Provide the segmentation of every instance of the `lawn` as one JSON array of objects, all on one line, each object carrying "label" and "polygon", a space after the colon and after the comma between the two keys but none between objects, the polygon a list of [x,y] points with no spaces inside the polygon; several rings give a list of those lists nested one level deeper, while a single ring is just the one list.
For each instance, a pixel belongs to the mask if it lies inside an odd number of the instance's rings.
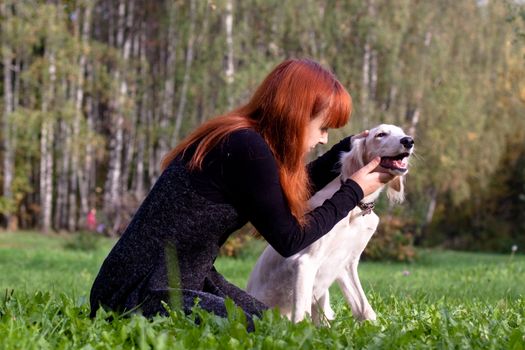
[{"label": "lawn", "polygon": [[[308,320],[295,325],[271,311],[256,323],[256,332],[245,332],[243,315],[233,308],[229,318],[222,319],[198,310],[194,316],[188,318],[175,309],[168,316],[147,320],[140,316],[124,317],[115,316],[108,322],[108,314],[100,312],[94,320],[87,318],[89,289],[101,263],[114,242],[110,240],[79,237],[46,236],[29,232],[14,233],[0,233],[0,349],[166,349],[181,348],[224,349],[293,349],[297,348],[314,349],[362,348],[373,349],[439,348],[482,349],[525,349],[525,257],[521,255],[498,255],[429,250],[420,250],[417,262],[411,264],[364,262],[360,265],[360,276],[366,293],[379,318],[374,322],[358,322],[353,319],[337,288],[333,287],[332,300],[338,318],[328,327],[315,327]],[[238,258],[218,258],[217,267],[229,280],[242,287],[246,285],[248,275],[263,244],[258,241]],[[197,326],[193,320],[197,316],[203,321]]]}]

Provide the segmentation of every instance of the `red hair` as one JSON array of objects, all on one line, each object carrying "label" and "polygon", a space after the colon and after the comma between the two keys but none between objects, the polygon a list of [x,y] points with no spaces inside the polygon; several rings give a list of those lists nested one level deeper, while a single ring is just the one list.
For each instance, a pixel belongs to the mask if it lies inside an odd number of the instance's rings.
[{"label": "red hair", "polygon": [[282,189],[293,214],[301,225],[305,224],[304,214],[307,210],[307,200],[310,194],[310,187],[306,170],[304,152],[306,140],[306,131],[310,121],[318,116],[323,115],[325,119],[323,127],[330,128],[338,128],[344,126],[349,120],[352,108],[352,103],[350,95],[332,73],[316,62],[308,59],[290,59],[279,64],[263,81],[247,104],[237,109],[208,121],[201,125],[165,156],[162,162],[162,169],[166,168],[177,155],[183,154],[190,145],[199,141],[197,148],[189,163],[189,170],[201,169],[203,160],[207,153],[230,133],[240,129],[251,128],[260,133],[270,148],[277,162]]}]

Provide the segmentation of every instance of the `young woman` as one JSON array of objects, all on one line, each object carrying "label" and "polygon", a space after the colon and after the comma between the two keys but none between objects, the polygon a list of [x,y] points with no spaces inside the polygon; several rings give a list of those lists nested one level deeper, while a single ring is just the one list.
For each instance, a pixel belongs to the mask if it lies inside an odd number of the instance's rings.
[{"label": "young woman", "polygon": [[100,306],[116,311],[139,310],[146,316],[166,313],[162,301],[190,312],[197,298],[200,307],[226,317],[224,298],[229,297],[246,312],[250,325],[252,315],[260,315],[266,306],[224,279],[213,266],[221,246],[231,234],[249,221],[276,251],[285,256],[293,255],[324,235],[364,197],[392,178],[389,174],[373,171],[379,165],[379,157],[353,175],[331,199],[312,211],[307,210],[308,197],[337,176],[337,164],[340,152],[350,150],[350,137],[344,139],[316,160],[306,166],[304,157],[317,143],[327,143],[327,129],[343,127],[349,119],[352,106],[350,96],[333,74],[314,61],[291,59],[281,63],[269,74],[246,105],[209,121],[199,127],[166,156],[162,164],[163,172],[135,214],[127,229],[106,258],[91,290],[91,313],[93,317]]}]

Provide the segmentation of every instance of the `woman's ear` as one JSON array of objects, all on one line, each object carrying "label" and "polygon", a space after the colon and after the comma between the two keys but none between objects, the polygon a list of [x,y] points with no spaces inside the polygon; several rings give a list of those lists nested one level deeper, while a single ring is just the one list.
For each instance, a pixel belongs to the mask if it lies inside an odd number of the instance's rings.
[{"label": "woman's ear", "polygon": [[387,197],[388,197],[391,203],[399,203],[403,202],[405,198],[404,191],[404,176],[398,176],[388,183],[387,193]]}]

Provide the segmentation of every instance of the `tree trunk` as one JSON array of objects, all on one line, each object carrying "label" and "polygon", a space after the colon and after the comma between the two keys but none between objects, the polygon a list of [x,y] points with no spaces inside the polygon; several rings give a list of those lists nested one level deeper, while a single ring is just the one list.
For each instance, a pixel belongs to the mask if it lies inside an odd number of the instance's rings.
[{"label": "tree trunk", "polygon": [[[426,56],[423,56],[423,60],[420,64],[420,77],[421,81],[418,85],[419,87],[415,95],[415,108],[412,114],[410,123],[409,134],[413,137],[417,136],[416,135],[417,126],[420,120],[420,110],[421,102],[424,96],[424,85],[426,64]],[[431,42],[432,38],[432,33],[428,31],[425,34],[424,44],[425,48],[428,48]]]},{"label": "tree trunk", "polygon": [[[131,188],[131,180],[133,180],[134,169],[133,164],[133,160],[136,151],[137,127],[137,122],[138,124],[140,110],[138,108],[134,108],[134,110],[130,111],[131,119],[128,124],[127,131],[125,134],[125,142],[126,146],[124,149],[122,184],[123,188],[126,193],[131,193],[127,190]],[[141,35],[142,27],[137,33],[133,35],[132,42],[133,42],[132,49],[132,56],[135,60],[140,58],[141,44]],[[133,101],[137,101],[137,87],[138,79],[135,78],[132,85],[129,90],[130,90],[129,99]],[[128,23],[128,26],[131,27],[132,23]],[[137,76],[141,73],[137,70]]]},{"label": "tree trunk", "polygon": [[408,134],[414,138],[416,135],[417,126],[419,122],[420,114],[420,110],[419,105],[414,111],[412,114],[410,128],[409,126]]},{"label": "tree trunk", "polygon": [[[158,146],[155,152],[155,156],[152,162],[158,166],[169,149],[176,142],[169,142],[168,137],[169,137],[168,128],[170,119],[174,117],[175,82],[176,52],[178,44],[177,19],[177,6],[175,2],[169,2],[166,4],[168,13],[168,30],[166,40],[167,45],[165,54],[164,79],[164,86],[161,103],[159,119]],[[158,174],[158,170],[152,169],[154,174],[150,173],[154,178]]]},{"label": "tree trunk", "polygon": [[[95,133],[96,108],[97,100],[90,94],[86,96],[86,132],[86,138],[88,141],[85,146],[85,157],[82,165],[83,169],[83,176],[86,178],[79,183],[81,196],[81,201],[87,201],[87,208],[96,207],[96,174],[95,151],[92,140]],[[88,62],[86,66],[86,77],[88,86],[93,87],[94,83],[93,68],[92,63]],[[84,207],[84,202],[80,205]]]},{"label": "tree trunk", "polygon": [[[145,88],[140,92],[139,105],[137,109],[138,117],[137,148],[135,174],[133,178],[133,190],[137,199],[143,198],[144,194],[145,168],[145,164],[146,138],[148,118],[147,119],[149,95],[149,89]],[[145,23],[143,23],[143,27],[140,34],[139,45],[140,69],[139,73],[143,82],[148,81],[148,69],[145,44],[146,42]]]},{"label": "tree trunk", "polygon": [[56,79],[56,64],[53,52],[46,51],[46,55],[49,63],[48,69],[49,77],[49,82],[45,89],[41,107],[43,118],[41,129],[40,152],[41,156],[40,165],[40,192],[41,228],[44,233],[48,233],[51,228],[53,189],[53,160],[54,124],[53,118],[49,115],[49,111],[51,104],[54,99],[54,94]]},{"label": "tree trunk", "polygon": [[[375,86],[373,89],[373,84],[376,84],[377,80],[377,55],[371,46],[374,39],[371,33],[367,31],[364,47],[362,71],[361,103],[362,117],[364,127],[368,128],[370,122],[369,118],[371,113],[372,93],[375,92]],[[371,18],[376,17],[374,4],[374,0],[367,0],[367,16]]]},{"label": "tree trunk", "polygon": [[234,103],[231,88],[233,86],[234,80],[235,71],[234,64],[234,52],[233,29],[233,0],[226,0],[226,13],[225,17],[226,37],[227,51],[226,53],[227,57],[227,61],[225,73],[227,86],[228,100],[228,105],[229,109],[232,109]]},{"label": "tree trunk", "polygon": [[57,165],[57,175],[56,173],[57,182],[55,200],[54,221],[53,226],[55,229],[59,229],[67,227],[68,209],[68,178],[70,170],[71,137],[68,123],[64,120],[60,120],[57,125],[58,131],[55,140],[56,144],[61,145],[60,151],[58,152],[56,161]]},{"label": "tree trunk", "polygon": [[432,187],[429,192],[430,192],[430,196],[429,194],[430,200],[427,208],[427,212],[425,218],[425,226],[428,226],[432,221],[435,210],[437,203],[437,192],[436,188]]},{"label": "tree trunk", "polygon": [[70,191],[70,212],[68,226],[69,231],[75,230],[80,226],[77,220],[77,192],[80,196],[80,211],[78,219],[83,220],[87,215],[89,210],[88,203],[88,191],[86,174],[84,171],[84,167],[80,166],[80,129],[83,116],[82,108],[84,100],[84,79],[86,72],[87,58],[86,54],[89,44],[89,38],[91,23],[91,5],[89,1],[84,4],[82,15],[82,25],[81,30],[79,24],[80,16],[76,22],[76,33],[77,39],[80,43],[80,55],[78,59],[78,71],[75,85],[75,114],[73,124],[73,140],[71,156]]},{"label": "tree trunk", "polygon": [[[0,129],[2,133],[3,169],[3,196],[6,200],[11,201],[13,200],[12,185],[14,170],[13,158],[14,150],[12,144],[11,125],[10,116],[14,109],[13,104],[12,86],[11,59],[10,55],[4,52],[3,60],[4,70],[4,108],[2,118],[0,122]],[[4,213],[8,225],[12,214]]]},{"label": "tree trunk", "polygon": [[108,216],[114,219],[114,225],[111,233],[115,234],[121,223],[120,213],[122,202],[122,162],[124,135],[124,116],[127,99],[128,90],[128,86],[125,74],[128,60],[129,60],[131,48],[131,39],[130,35],[125,36],[125,28],[128,23],[132,22],[133,10],[133,6],[128,6],[126,18],[126,4],[124,0],[120,0],[118,11],[118,22],[116,43],[117,47],[122,49],[122,66],[115,68],[114,79],[118,88],[115,99],[113,111],[115,114],[112,125],[109,158],[109,168],[106,181],[106,187],[104,195],[104,210]]},{"label": "tree trunk", "polygon": [[377,87],[378,75],[377,70],[378,72],[378,69],[377,50],[372,49],[371,52],[370,61],[371,59],[370,66],[370,76],[369,97],[370,103],[374,103],[376,99]]},{"label": "tree trunk", "polygon": [[[7,44],[3,44],[2,56],[4,83],[4,107],[2,115],[0,119],[0,131],[2,135],[1,149],[3,154],[3,197],[9,202],[13,201],[12,185],[14,173],[14,147],[13,143],[14,137],[11,133],[11,127],[10,116],[14,109],[14,99],[12,87],[12,65],[13,57]],[[7,21],[10,15],[7,10],[7,5],[3,2],[0,6],[0,16],[3,17],[3,21]],[[13,225],[13,217],[11,211],[4,213],[7,229],[11,229]]]},{"label": "tree trunk", "polygon": [[[184,75],[177,112],[174,131],[172,139],[176,145],[180,137],[180,132],[185,112],[185,108],[187,99],[187,92],[190,79],[191,70],[193,59],[193,49],[195,34],[195,0],[190,0],[190,20],[186,55],[185,62],[185,70]],[[233,69],[233,60],[232,62],[232,71]],[[230,5],[231,7],[231,0],[229,0]]]}]

